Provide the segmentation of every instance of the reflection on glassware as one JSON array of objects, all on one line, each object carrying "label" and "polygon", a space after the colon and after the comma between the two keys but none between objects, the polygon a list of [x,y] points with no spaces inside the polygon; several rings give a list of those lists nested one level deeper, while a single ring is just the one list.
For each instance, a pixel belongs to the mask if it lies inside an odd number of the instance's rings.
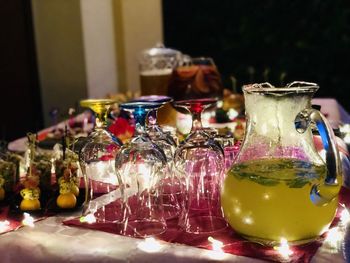
[{"label": "reflection on glassware", "polygon": [[180,180],[175,177],[174,170],[174,155],[176,148],[176,144],[173,138],[170,133],[164,132],[162,128],[158,125],[157,118],[157,113],[160,108],[166,104],[172,101],[172,98],[165,96],[150,95],[152,96],[143,96],[136,99],[135,101],[148,102],[155,102],[160,104],[148,113],[147,134],[151,139],[158,147],[164,151],[167,160],[169,171],[163,178],[163,203],[165,215],[165,218],[168,219],[178,216],[180,208],[178,201],[178,198],[181,198]]},{"label": "reflection on glassware", "polygon": [[[86,189],[90,189],[86,193],[86,198],[83,211],[83,216],[94,214],[97,222],[105,222],[118,220],[116,218],[108,220],[103,206],[116,200],[115,190],[118,182],[115,172],[114,158],[117,152],[120,148],[122,144],[119,140],[107,131],[105,130],[106,126],[106,122],[107,112],[110,106],[116,102],[114,100],[106,99],[89,99],[80,101],[80,105],[91,109],[95,114],[95,125],[94,129],[87,139],[79,154],[79,161],[84,176]],[[93,198],[104,195],[103,199],[105,200],[104,204],[98,202]]]},{"label": "reflection on glassware", "polygon": [[161,127],[163,131],[171,136],[173,140],[174,141],[176,146],[179,144],[179,138],[177,134],[177,130],[176,127],[175,127],[168,125],[162,125],[162,127]]},{"label": "reflection on glassware", "polygon": [[227,226],[222,214],[220,203],[220,189],[224,173],[224,158],[222,150],[217,143],[210,139],[210,136],[203,130],[201,122],[201,114],[203,110],[215,104],[216,99],[196,99],[173,102],[176,109],[181,107],[189,111],[192,115],[192,127],[191,132],[182,144],[178,148],[175,153],[175,168],[182,183],[184,196],[183,205],[183,210],[180,216],[179,225],[186,231],[192,233],[209,233],[221,230]]},{"label": "reflection on glassware", "polygon": [[120,107],[124,110],[131,112],[135,120],[135,134],[129,143],[123,146],[116,156],[115,163],[116,170],[123,203],[122,212],[122,220],[118,226],[120,233],[124,235],[137,236],[149,236],[161,234],[166,230],[166,224],[164,216],[164,210],[162,194],[163,190],[163,176],[168,173],[167,159],[163,151],[150,139],[145,130],[145,123],[148,112],[159,107],[161,104],[146,102],[130,102],[121,104]]}]

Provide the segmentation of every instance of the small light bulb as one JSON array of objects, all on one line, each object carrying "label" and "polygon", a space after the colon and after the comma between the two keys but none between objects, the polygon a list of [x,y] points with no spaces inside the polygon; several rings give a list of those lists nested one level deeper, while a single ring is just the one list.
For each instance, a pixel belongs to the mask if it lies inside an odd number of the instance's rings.
[{"label": "small light bulb", "polygon": [[96,217],[92,214],[88,214],[88,215],[80,217],[80,222],[82,223],[86,223],[91,224],[96,222]]},{"label": "small light bulb", "polygon": [[163,248],[162,247],[161,243],[157,241],[157,240],[152,237],[149,237],[139,243],[137,247],[141,250],[145,252],[152,253],[154,253],[159,251]]},{"label": "small light bulb", "polygon": [[226,255],[222,248],[223,246],[223,242],[220,241],[213,238],[214,237],[209,236],[208,239],[208,240],[211,244],[212,250],[211,250],[206,253],[211,259],[219,260],[223,260],[226,256]]},{"label": "small light bulb", "polygon": [[275,249],[275,250],[279,252],[279,253],[283,258],[288,259],[293,253],[293,252],[290,248],[288,244],[288,240],[282,237],[280,241],[280,245],[273,248]]},{"label": "small light bulb", "polygon": [[34,218],[29,215],[31,214],[27,213],[24,213],[24,217],[22,221],[22,224],[25,226],[34,227]]},{"label": "small light bulb", "polygon": [[329,230],[326,237],[325,242],[330,248],[335,248],[339,247],[343,238],[343,236],[342,232],[338,227],[334,227]]}]

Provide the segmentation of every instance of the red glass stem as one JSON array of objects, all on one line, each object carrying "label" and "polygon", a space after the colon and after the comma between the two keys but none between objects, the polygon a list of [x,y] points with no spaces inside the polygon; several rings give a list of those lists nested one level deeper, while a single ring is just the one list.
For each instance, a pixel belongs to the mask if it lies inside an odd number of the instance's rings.
[{"label": "red glass stem", "polygon": [[203,110],[203,109],[202,105],[196,104],[192,105],[191,104],[190,112],[191,110],[192,118],[192,125],[191,132],[196,131],[202,129],[201,114]]}]

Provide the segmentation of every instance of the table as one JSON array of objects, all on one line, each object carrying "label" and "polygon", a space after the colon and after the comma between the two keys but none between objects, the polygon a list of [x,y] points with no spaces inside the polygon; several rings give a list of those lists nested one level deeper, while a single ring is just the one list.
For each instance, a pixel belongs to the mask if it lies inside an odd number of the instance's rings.
[{"label": "table", "polygon": [[[149,243],[145,240],[116,235],[104,232],[66,226],[62,224],[64,220],[80,216],[80,211],[68,214],[62,214],[44,219],[36,222],[33,228],[28,226],[20,228],[17,231],[9,232],[0,236],[0,248],[1,262],[107,262],[144,262],[159,263],[186,262],[246,262],[257,263],[266,261],[246,257],[238,256],[225,253],[219,253],[208,250],[182,245],[157,241],[156,246],[147,247]],[[335,236],[338,240],[330,240],[326,239],[322,246],[318,250],[311,262],[319,263],[328,262],[338,263],[349,262],[350,256],[347,262],[344,257],[350,254],[350,214],[347,223],[347,224],[339,228],[339,232],[335,232]]]},{"label": "table", "polygon": [[[7,233],[0,236],[0,248],[1,262],[118,262],[151,262],[153,263],[162,262],[250,262],[254,263],[265,262],[261,260],[222,253],[218,254],[212,251],[197,248],[183,245],[162,242],[158,242],[155,251],[151,252],[144,248],[145,240],[130,238],[98,231],[66,226],[62,224],[63,220],[79,216],[79,212],[73,214],[62,214],[44,219],[35,223],[35,228],[25,227],[21,228],[16,231]],[[318,250],[311,262],[323,263],[330,262],[338,263],[345,262],[350,262],[350,223],[341,227],[339,233],[335,233],[338,240],[336,241],[326,240]],[[24,138],[9,145],[14,149],[19,150],[17,147],[22,147],[26,139]]]},{"label": "table", "polygon": [[[91,262],[164,262],[165,258],[167,262],[211,262],[215,260],[216,254],[211,251],[183,245],[167,243],[162,241],[157,241],[156,246],[148,247],[145,240],[116,235],[103,232],[74,227],[65,226],[61,222],[67,219],[74,218],[81,215],[81,211],[68,214],[62,214],[44,219],[36,222],[33,228],[27,226],[0,236],[0,252],[2,256],[1,262]],[[219,255],[220,257],[220,262],[264,262],[264,261],[241,257],[223,253]],[[95,200],[102,199],[103,203],[103,196]],[[115,192],[119,195],[119,191]]]}]

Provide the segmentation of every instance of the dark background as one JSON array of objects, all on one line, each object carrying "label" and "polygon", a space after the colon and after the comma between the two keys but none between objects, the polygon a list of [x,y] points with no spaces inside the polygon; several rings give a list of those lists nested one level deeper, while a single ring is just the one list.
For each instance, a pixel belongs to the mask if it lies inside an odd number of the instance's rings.
[{"label": "dark background", "polygon": [[166,46],[174,48],[192,56],[209,56],[213,58],[222,75],[225,88],[232,88],[231,76],[235,76],[238,92],[243,84],[267,81],[276,86],[298,80],[317,82],[321,86],[315,96],[320,97],[334,97],[350,112],[349,92],[350,86],[349,72],[350,68],[350,1],[342,0],[323,1],[319,0],[300,0],[292,1],[282,0],[278,1],[270,0],[266,1],[250,0],[241,1],[237,0],[223,0],[219,1],[209,0],[163,0],[164,37]]},{"label": "dark background", "polygon": [[0,83],[1,87],[0,100],[0,128],[0,140],[11,140],[25,136],[27,132],[34,132],[41,129],[43,124],[42,115],[40,91],[38,75],[32,19],[31,6],[31,1],[27,0],[0,0]]}]

